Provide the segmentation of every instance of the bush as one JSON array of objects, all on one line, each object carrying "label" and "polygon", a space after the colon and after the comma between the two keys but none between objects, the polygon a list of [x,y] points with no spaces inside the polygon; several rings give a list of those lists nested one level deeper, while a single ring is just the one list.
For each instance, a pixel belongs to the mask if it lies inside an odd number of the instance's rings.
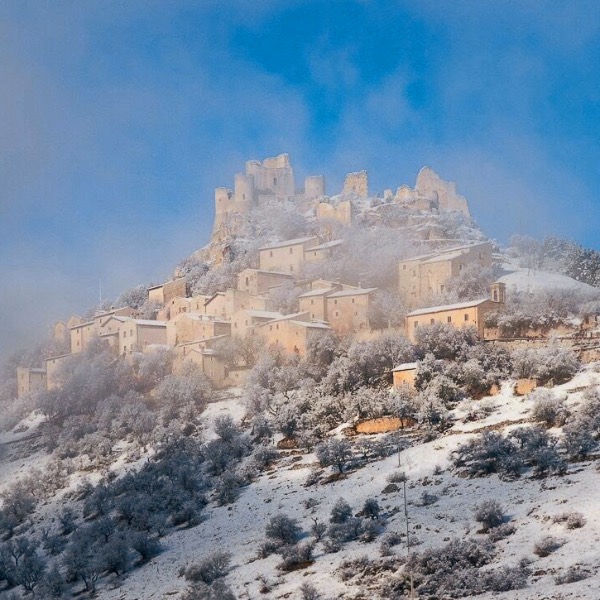
[{"label": "bush", "polygon": [[587,578],[591,575],[577,566],[571,566],[568,570],[563,573],[559,573],[555,578],[556,585],[560,585],[572,583],[580,581]]},{"label": "bush", "polygon": [[235,595],[232,591],[230,587],[225,584],[222,580],[217,580],[210,586],[202,582],[200,582],[189,588],[185,592],[182,597],[182,600],[237,600]]},{"label": "bush", "polygon": [[375,498],[367,498],[363,506],[362,513],[365,518],[373,519],[374,520],[378,519],[381,511],[381,508],[378,502]]},{"label": "bush", "polygon": [[580,528],[584,526],[586,521],[584,516],[578,512],[570,512],[557,515],[553,518],[553,523],[561,523],[565,525],[567,529],[571,530]]},{"label": "bush", "polygon": [[548,556],[562,546],[564,542],[555,538],[551,536],[546,536],[537,542],[534,546],[533,553],[540,557],[546,557]]},{"label": "bush", "polygon": [[341,498],[339,498],[334,505],[331,511],[330,518],[330,522],[333,523],[338,524],[346,522],[352,515],[352,510],[350,506],[346,501]]},{"label": "bush", "polygon": [[490,529],[496,528],[504,522],[505,518],[504,512],[502,507],[496,500],[489,500],[481,502],[475,509],[474,514],[475,520],[482,525],[482,529],[485,533]]},{"label": "bush", "polygon": [[317,446],[317,447],[315,452],[321,466],[336,466],[340,474],[341,474],[347,461],[351,456],[351,445],[345,440],[332,439]]},{"label": "bush", "polygon": [[547,427],[561,426],[565,424],[568,416],[568,412],[564,403],[564,398],[556,397],[552,391],[542,388],[538,388],[528,395],[529,400],[533,401],[533,405],[531,414],[533,419]]},{"label": "bush", "polygon": [[297,521],[283,514],[278,514],[271,518],[266,527],[266,536],[281,546],[295,544],[299,537],[301,532],[301,529]]},{"label": "bush", "polygon": [[488,535],[489,540],[494,543],[506,538],[512,535],[516,532],[516,528],[514,524],[510,523],[504,523],[500,525],[489,530]]},{"label": "bush", "polygon": [[312,563],[313,545],[309,543],[302,544],[296,544],[284,546],[281,550],[281,553],[283,560],[277,567],[279,569],[285,571],[291,571],[305,567]]},{"label": "bush", "polygon": [[231,559],[231,554],[227,552],[215,551],[199,562],[199,563],[188,566],[183,572],[185,579],[194,583],[202,582],[208,585],[212,584],[216,580],[225,576],[228,572]]}]

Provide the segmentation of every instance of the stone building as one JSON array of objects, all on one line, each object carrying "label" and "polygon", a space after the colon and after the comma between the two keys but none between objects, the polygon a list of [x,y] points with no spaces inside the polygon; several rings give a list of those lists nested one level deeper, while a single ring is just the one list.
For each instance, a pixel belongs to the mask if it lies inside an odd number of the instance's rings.
[{"label": "stone building", "polygon": [[301,270],[302,265],[305,261],[305,253],[313,247],[321,245],[318,237],[303,237],[289,240],[263,247],[259,249],[259,265],[261,270],[276,271],[297,275]]},{"label": "stone building", "polygon": [[237,281],[237,290],[247,292],[253,295],[261,295],[269,291],[271,288],[280,286],[288,282],[293,281],[293,276],[288,273],[258,269],[247,268],[238,274]]},{"label": "stone building", "polygon": [[216,336],[231,334],[231,323],[211,316],[186,313],[181,313],[166,322],[167,332],[167,345],[174,346],[183,343]]},{"label": "stone building", "polygon": [[326,296],[326,319],[333,330],[340,334],[345,334],[353,332],[365,331],[369,329],[369,312],[373,294],[377,291],[377,288],[358,288],[335,291]]},{"label": "stone building", "polygon": [[430,254],[418,256],[399,263],[399,291],[406,299],[410,307],[418,306],[434,296],[444,293],[448,282],[451,278],[459,276],[463,269],[474,264],[482,268],[492,268],[492,244],[488,242],[481,242],[456,247]]},{"label": "stone building", "polygon": [[302,358],[306,357],[310,337],[314,332],[325,331],[330,329],[326,323],[310,322],[307,313],[296,313],[291,315],[287,315],[260,325],[256,326],[256,333],[265,339],[266,345],[271,346],[280,346],[287,354],[295,354]]},{"label": "stone building", "polygon": [[17,367],[17,397],[21,398],[33,392],[46,389],[46,371],[41,368],[37,368]]},{"label": "stone building", "polygon": [[393,381],[393,386],[396,391],[403,391],[414,390],[417,370],[417,363],[413,362],[409,363],[403,363],[392,369]]},{"label": "stone building", "polygon": [[121,326],[119,330],[119,340],[118,342],[119,354],[124,355],[140,352],[145,352],[149,346],[163,345],[167,346],[167,326],[165,321],[159,321],[136,319],[127,319]]},{"label": "stone building", "polygon": [[49,390],[54,389],[58,386],[57,375],[62,365],[69,360],[72,355],[70,354],[63,354],[65,355],[56,356],[45,359],[46,381],[46,388]]},{"label": "stone building", "polygon": [[266,299],[262,296],[253,296],[249,292],[230,288],[223,292],[217,292],[206,301],[205,306],[204,314],[223,320],[229,321],[236,312],[246,309],[264,310],[266,306]]},{"label": "stone building", "polygon": [[352,203],[348,200],[340,200],[336,203],[329,202],[320,202],[316,205],[315,214],[317,220],[334,220],[344,225],[349,226],[353,223],[353,216]]},{"label": "stone building", "polygon": [[409,340],[414,343],[416,338],[416,332],[420,326],[437,323],[446,323],[458,328],[467,327],[474,327],[480,337],[484,338],[484,323],[486,314],[496,310],[505,303],[505,283],[495,283],[491,285],[490,298],[487,298],[448,305],[442,305],[415,310],[406,314],[406,335]]},{"label": "stone building", "polygon": [[305,251],[305,262],[316,262],[333,258],[340,250],[343,244],[343,240],[337,239],[312,247]]},{"label": "stone building", "polygon": [[357,196],[363,198],[367,198],[369,194],[368,187],[368,175],[366,170],[356,172],[348,173],[345,177],[342,194],[342,196]]},{"label": "stone building", "polygon": [[353,332],[365,331],[369,329],[369,314],[372,297],[377,288],[361,288],[353,286],[325,281],[316,281],[311,284],[312,289],[299,296],[299,307],[301,311],[306,312],[311,320],[326,321],[335,332],[342,334]]},{"label": "stone building", "polygon": [[174,297],[184,297],[187,295],[186,290],[186,279],[182,277],[148,289],[148,300],[161,305],[167,305]]},{"label": "stone building", "polygon": [[316,199],[325,194],[325,178],[320,175],[306,177],[304,184],[304,191],[297,193],[295,187],[294,173],[288,154],[281,154],[275,157],[267,158],[262,161],[254,160],[246,161],[245,172],[236,174],[234,178],[234,189],[223,187],[215,188],[215,216],[212,235],[213,241],[222,240],[241,231],[244,226],[244,216],[248,214],[252,208],[272,199],[281,200],[293,199],[300,204],[307,198]]},{"label": "stone building", "polygon": [[235,312],[231,321],[231,331],[233,336],[243,338],[254,333],[257,326],[282,317],[284,316],[277,312],[271,311],[248,309],[245,309]]}]

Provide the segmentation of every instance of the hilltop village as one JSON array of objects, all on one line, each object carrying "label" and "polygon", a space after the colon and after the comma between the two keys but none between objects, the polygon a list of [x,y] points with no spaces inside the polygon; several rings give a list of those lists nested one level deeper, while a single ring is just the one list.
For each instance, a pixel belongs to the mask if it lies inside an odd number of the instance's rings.
[{"label": "hilltop village", "polygon": [[[498,328],[486,323],[486,316],[501,312],[506,301],[506,283],[493,280],[486,293],[462,302],[442,303],[450,283],[465,272],[493,271],[501,260],[493,243],[485,239],[454,240],[436,239],[436,228],[426,230],[427,253],[410,256],[396,262],[390,312],[400,305],[404,308],[402,321],[386,327],[373,323],[374,303],[378,289],[344,281],[310,277],[311,267],[335,258],[349,238],[339,235],[353,226],[357,218],[372,219],[373,208],[393,207],[418,219],[426,215],[457,215],[468,223],[470,216],[467,200],[457,193],[455,184],[443,180],[427,166],[419,172],[414,189],[406,185],[371,197],[366,170],[347,174],[340,194],[328,197],[324,175],[307,176],[302,190],[297,190],[288,154],[260,161],[247,161],[245,171],[235,175],[233,189],[222,187],[215,189],[215,214],[211,242],[200,254],[217,267],[230,261],[231,241],[248,234],[248,215],[258,207],[272,203],[289,203],[298,214],[319,225],[318,234],[273,242],[257,248],[248,259],[251,265],[236,273],[235,285],[207,294],[194,294],[186,277],[177,272],[171,281],[147,289],[147,301],[157,308],[151,318],[142,318],[139,308],[127,306],[98,311],[89,318],[74,316],[53,326],[53,337],[66,351],[60,355],[45,357],[45,363],[34,368],[19,367],[17,376],[19,397],[39,389],[53,389],[57,384],[56,375],[62,363],[72,355],[83,352],[94,340],[101,340],[117,355],[130,359],[167,348],[174,352],[174,370],[180,372],[188,361],[197,365],[216,388],[242,386],[250,369],[250,360],[231,361],[226,350],[228,340],[257,347],[277,347],[289,355],[305,358],[311,334],[327,331],[357,339],[372,339],[391,328],[401,332],[413,343],[419,326],[442,322],[459,328],[474,327],[481,339],[511,341]],[[269,297],[278,290],[294,290],[297,311],[287,313],[270,309]],[[598,319],[595,315],[576,326],[558,331],[563,338],[579,339],[585,330],[590,337]],[[400,381],[411,380],[415,365],[400,365],[395,373]],[[547,338],[553,332],[520,331],[519,340]]]}]

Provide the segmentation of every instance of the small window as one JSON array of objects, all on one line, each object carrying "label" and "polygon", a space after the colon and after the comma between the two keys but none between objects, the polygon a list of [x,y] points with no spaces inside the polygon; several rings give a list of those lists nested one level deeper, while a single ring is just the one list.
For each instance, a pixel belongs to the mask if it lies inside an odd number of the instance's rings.
[{"label": "small window", "polygon": [[311,299],[311,305],[314,305],[314,299]]},{"label": "small window", "polygon": [[464,315],[464,320],[465,322],[469,321],[469,316],[466,312]]},{"label": "small window", "polygon": [[413,325],[415,329],[418,327],[418,321],[414,321]]},{"label": "small window", "polygon": [[249,277],[247,277],[246,276],[245,281],[246,286],[249,286]]},{"label": "small window", "polygon": [[290,247],[289,250],[289,254],[293,254],[293,247]]},{"label": "small window", "polygon": [[407,267],[406,264],[403,264],[402,267],[403,270],[406,270]]},{"label": "small window", "polygon": [[339,312],[337,311],[335,311],[335,317],[339,317]]},{"label": "small window", "polygon": [[353,297],[351,301],[353,303],[355,303],[355,299]]},{"label": "small window", "polygon": [[272,249],[269,253],[269,256],[272,257],[273,257],[273,253]]},{"label": "small window", "polygon": [[430,323],[432,326],[435,322],[435,319],[433,318],[430,319]]},{"label": "small window", "polygon": [[459,264],[459,271],[462,271],[464,267],[464,264],[460,263],[462,264]]},{"label": "small window", "polygon": [[334,304],[337,305],[337,299],[334,299]]},{"label": "small window", "polygon": [[449,316],[447,318],[447,323],[451,323],[452,322],[452,318],[453,317]]}]

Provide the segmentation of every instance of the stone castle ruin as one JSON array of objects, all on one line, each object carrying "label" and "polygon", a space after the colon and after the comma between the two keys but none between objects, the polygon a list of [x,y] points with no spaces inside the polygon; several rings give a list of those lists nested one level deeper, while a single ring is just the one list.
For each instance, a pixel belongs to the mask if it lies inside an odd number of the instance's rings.
[{"label": "stone castle ruin", "polygon": [[[244,172],[236,173],[234,179],[234,188],[218,187],[215,191],[215,216],[212,234],[212,241],[220,242],[238,234],[243,230],[245,217],[254,208],[272,200],[293,201],[301,212],[312,211],[316,219],[335,220],[345,225],[352,224],[355,203],[369,199],[368,174],[365,170],[346,174],[342,192],[332,197],[326,196],[326,183],[324,175],[311,175],[305,178],[303,189],[297,190],[293,170],[288,153],[262,160],[251,160],[246,163]],[[444,180],[429,167],[424,167],[418,174],[415,187],[400,186],[394,195],[391,190],[384,190],[384,200],[414,211],[457,211],[470,216],[467,200],[456,192],[456,184]]]}]

